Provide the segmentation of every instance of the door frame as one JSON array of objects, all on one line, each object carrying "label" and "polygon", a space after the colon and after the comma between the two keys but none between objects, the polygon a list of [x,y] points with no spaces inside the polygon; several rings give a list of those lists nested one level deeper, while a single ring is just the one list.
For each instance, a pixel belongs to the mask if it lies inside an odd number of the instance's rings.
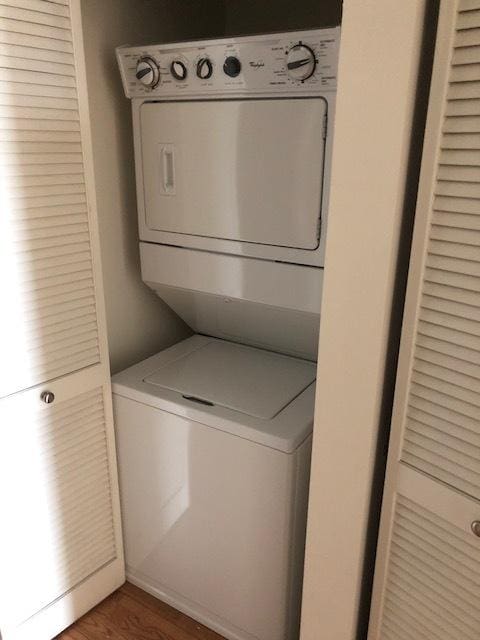
[{"label": "door frame", "polygon": [[[409,250],[424,127],[429,78],[422,75],[422,61],[428,54],[436,17],[426,13],[436,4],[421,0],[385,0],[344,0],[341,38],[327,244],[319,346],[317,386],[303,600],[301,640],[354,640],[366,636],[377,530],[398,349]],[[424,63],[429,74],[431,60]]]}]

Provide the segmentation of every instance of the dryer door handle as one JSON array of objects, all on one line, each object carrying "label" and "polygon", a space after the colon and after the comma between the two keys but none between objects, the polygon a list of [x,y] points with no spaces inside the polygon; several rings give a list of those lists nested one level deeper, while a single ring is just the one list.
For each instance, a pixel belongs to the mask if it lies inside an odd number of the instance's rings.
[{"label": "dryer door handle", "polygon": [[161,144],[161,158],[162,180],[162,195],[175,195],[176,190],[175,185],[175,157],[174,146],[171,144]]}]

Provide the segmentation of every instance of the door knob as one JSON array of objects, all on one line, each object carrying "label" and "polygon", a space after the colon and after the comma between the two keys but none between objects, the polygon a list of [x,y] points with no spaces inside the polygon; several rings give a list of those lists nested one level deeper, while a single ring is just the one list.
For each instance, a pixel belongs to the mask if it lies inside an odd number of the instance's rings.
[{"label": "door knob", "polygon": [[480,520],[476,520],[471,523],[471,529],[475,536],[480,537]]},{"label": "door knob", "polygon": [[50,404],[54,402],[55,397],[54,393],[50,391],[43,391],[40,396],[41,401],[42,401],[46,404]]}]

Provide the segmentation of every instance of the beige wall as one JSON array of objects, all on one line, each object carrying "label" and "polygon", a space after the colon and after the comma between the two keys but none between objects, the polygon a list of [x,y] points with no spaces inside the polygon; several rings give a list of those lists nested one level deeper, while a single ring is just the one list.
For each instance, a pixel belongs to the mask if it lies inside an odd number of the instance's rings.
[{"label": "beige wall", "polygon": [[225,0],[225,33],[229,35],[256,33],[331,26],[340,25],[342,0],[298,0],[294,2],[288,0],[235,0]]},{"label": "beige wall", "polygon": [[223,2],[216,0],[177,2],[173,0],[81,0],[82,9],[96,184],[109,345],[112,373],[117,371],[177,341],[189,333],[181,320],[141,282],[138,248],[137,219],[130,103],[124,96],[114,54],[114,48],[120,44],[214,36],[222,33],[224,21]]}]

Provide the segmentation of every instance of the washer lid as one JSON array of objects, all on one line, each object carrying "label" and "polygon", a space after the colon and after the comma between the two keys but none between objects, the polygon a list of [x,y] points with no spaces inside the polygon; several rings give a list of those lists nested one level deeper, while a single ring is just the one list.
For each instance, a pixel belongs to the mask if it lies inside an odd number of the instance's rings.
[{"label": "washer lid", "polygon": [[272,419],[316,379],[316,366],[312,363],[250,347],[222,341],[212,341],[197,349],[168,362],[157,370],[144,378],[144,382],[180,393],[183,397],[203,404],[221,406],[257,418]]}]

